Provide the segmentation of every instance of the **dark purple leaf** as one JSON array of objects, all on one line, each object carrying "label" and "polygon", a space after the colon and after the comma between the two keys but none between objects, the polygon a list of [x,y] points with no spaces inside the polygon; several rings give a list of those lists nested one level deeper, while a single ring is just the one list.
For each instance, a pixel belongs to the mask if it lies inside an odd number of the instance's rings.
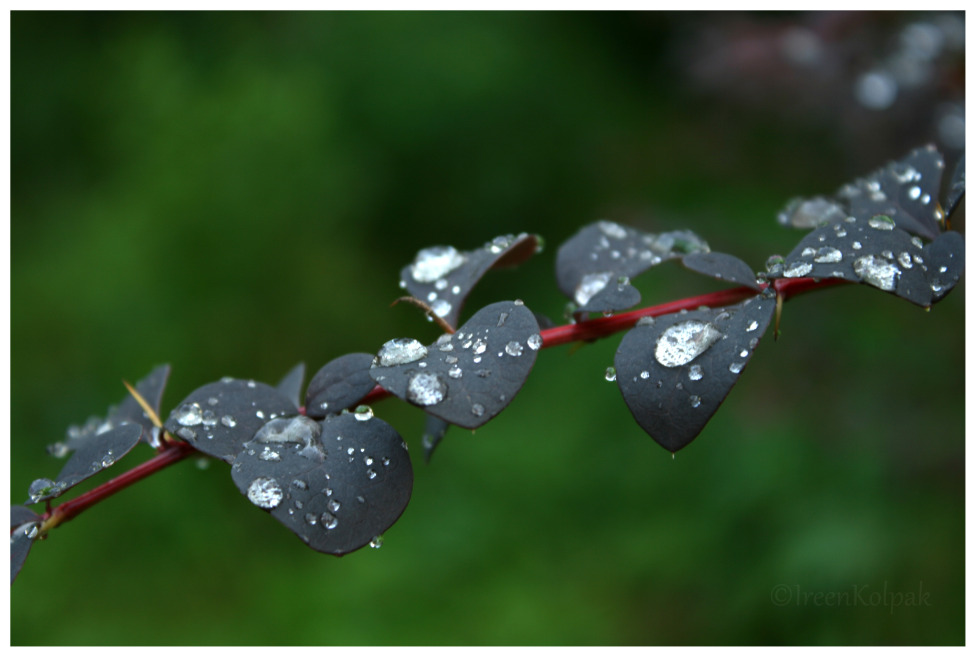
[{"label": "dark purple leaf", "polygon": [[426,347],[415,340],[399,339],[387,342],[377,356],[369,373],[374,381],[393,394],[452,424],[472,429],[484,424],[506,407],[520,390],[535,361],[537,349],[541,346],[538,324],[532,312],[519,301],[506,301],[485,306],[454,334],[443,334],[436,343]]},{"label": "dark purple leaf", "polygon": [[730,307],[671,314],[656,319],[646,318],[625,335],[615,355],[616,382],[636,421],[656,441],[672,453],[680,450],[696,437],[724,400],[752,355],[775,310],[775,295],[769,291]]},{"label": "dark purple leaf", "polygon": [[60,496],[64,492],[81,482],[113,465],[139,443],[144,430],[141,425],[134,423],[121,423],[101,433],[89,435],[77,442],[74,451],[55,480],[39,479],[32,483],[29,492],[29,503],[35,503]]},{"label": "dark purple leaf", "polygon": [[481,248],[462,252],[451,246],[436,246],[420,250],[412,263],[401,271],[401,287],[405,289],[414,297],[428,304],[434,312],[451,326],[456,326],[464,300],[478,280],[491,268],[513,266],[525,260],[541,248],[537,236],[524,233],[517,236],[509,235],[496,237]]},{"label": "dark purple leaf", "polygon": [[700,252],[687,255],[682,258],[682,264],[687,268],[710,277],[760,290],[761,286],[756,282],[756,273],[742,260],[729,254],[714,252]]},{"label": "dark purple leaf", "polygon": [[232,477],[239,490],[255,505],[267,511],[315,550],[340,555],[359,549],[384,532],[399,518],[410,498],[413,480],[412,468],[405,444],[396,430],[370,413],[332,415],[319,422],[305,416],[274,420],[266,424],[241,450],[232,467]]},{"label": "dark purple leaf", "polygon": [[890,218],[879,215],[868,218],[849,217],[843,221],[820,228],[805,236],[787,257],[781,275],[786,278],[809,277],[822,279],[834,278],[867,284],[906,299],[920,306],[930,306],[933,294],[929,281],[923,241],[896,227]]},{"label": "dark purple leaf", "polygon": [[964,267],[964,239],[960,233],[953,231],[946,231],[925,247],[923,258],[931,291],[933,303],[941,299],[955,286],[962,274]]},{"label": "dark purple leaf", "polygon": [[965,192],[965,156],[962,155],[956,165],[943,203],[944,210],[947,217],[951,217],[960,203]]},{"label": "dark purple leaf", "polygon": [[339,357],[324,365],[315,375],[310,382],[306,392],[305,413],[310,417],[320,418],[330,414],[336,414],[362,400],[374,387],[375,383],[369,375],[369,371],[373,358],[373,354],[359,353],[351,353]]},{"label": "dark purple leaf", "polygon": [[11,585],[19,573],[23,566],[29,552],[34,542],[38,535],[38,529],[41,523],[35,521],[22,524],[13,529],[10,538],[11,560]]},{"label": "dark purple leaf", "polygon": [[[600,221],[584,227],[560,247],[557,253],[556,274],[560,290],[575,302],[579,312],[610,312],[627,308],[640,302],[640,296],[636,289],[629,286],[629,279],[664,261],[692,253],[709,251],[708,245],[691,231],[675,231],[658,234],[649,234],[609,221]],[[622,285],[621,291],[610,296],[600,294],[607,288],[613,291]]]},{"label": "dark purple leaf", "polygon": [[10,527],[11,529],[30,522],[40,521],[41,517],[32,510],[25,506],[19,505],[12,505],[11,508]]},{"label": "dark purple leaf", "polygon": [[168,432],[185,440],[204,453],[232,463],[244,442],[248,441],[269,420],[277,417],[298,414],[297,406],[274,388],[264,383],[227,377],[219,381],[200,387],[183,400],[171,413],[164,426]]},{"label": "dark purple leaf", "polygon": [[424,434],[422,440],[424,451],[425,462],[429,462],[434,452],[451,425],[442,419],[432,415],[427,415]]}]

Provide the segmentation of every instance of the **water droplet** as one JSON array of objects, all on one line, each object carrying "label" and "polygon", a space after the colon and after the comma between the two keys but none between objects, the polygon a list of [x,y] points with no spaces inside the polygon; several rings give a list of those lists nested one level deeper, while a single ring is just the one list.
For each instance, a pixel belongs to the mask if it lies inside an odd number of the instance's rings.
[{"label": "water droplet", "polygon": [[782,272],[785,262],[783,256],[779,255],[773,255],[768,257],[765,265],[767,273],[777,275]]},{"label": "water droplet", "polygon": [[644,316],[639,319],[634,326],[653,326],[656,321],[654,317],[650,316]]},{"label": "water droplet", "polygon": [[604,289],[612,277],[612,272],[598,272],[584,275],[577,287],[575,293],[574,298],[578,306],[584,306],[594,296]]},{"label": "water droplet", "polygon": [[516,341],[511,341],[505,345],[505,352],[511,356],[521,356],[523,349],[522,345]]},{"label": "water droplet", "polygon": [[336,500],[330,499],[327,504],[327,509],[328,507],[329,512],[334,513],[338,512],[341,506],[340,502]]},{"label": "water droplet", "polygon": [[277,481],[273,478],[267,477],[258,477],[252,481],[248,489],[247,494],[248,499],[254,504],[262,508],[268,509],[272,509],[278,506],[283,498],[283,492]]},{"label": "water droplet", "polygon": [[746,331],[750,332],[756,330],[758,327],[758,321],[754,320],[746,327]]},{"label": "water droplet", "polygon": [[456,379],[461,378],[462,374],[462,370],[461,370],[460,366],[455,363],[448,371],[448,377]]},{"label": "water droplet", "polygon": [[262,452],[258,454],[258,458],[265,461],[271,461],[275,462],[280,461],[280,453],[276,451],[269,446],[265,446]]},{"label": "water droplet", "polygon": [[527,344],[529,348],[535,351],[539,349],[542,345],[542,338],[540,334],[531,334],[527,339]]},{"label": "water droplet", "polygon": [[865,282],[878,288],[887,291],[894,291],[901,272],[893,263],[874,255],[868,255],[859,258],[853,262],[854,273]]},{"label": "water droplet", "polygon": [[476,403],[472,405],[471,411],[472,415],[479,417],[483,415],[485,410],[483,405]]},{"label": "water droplet", "polygon": [[55,482],[49,479],[43,478],[39,478],[30,484],[28,493],[31,503],[36,503],[43,497],[60,492]]},{"label": "water droplet", "polygon": [[411,269],[411,274],[416,281],[422,283],[432,283],[448,274],[464,264],[466,257],[451,246],[438,246],[419,250]]},{"label": "water droplet", "polygon": [[611,367],[607,367],[605,372],[604,377],[608,382],[612,382],[616,380],[616,372],[614,366],[609,366]]},{"label": "water droplet", "polygon": [[[444,299],[438,299],[431,304],[431,310],[439,317],[444,317],[450,313],[452,309],[452,304]],[[427,318],[432,322],[432,318]]]},{"label": "water droplet", "polygon": [[328,512],[324,512],[321,516],[321,522],[323,527],[328,530],[334,529],[338,525],[338,521],[335,516]]},{"label": "water droplet", "polygon": [[305,416],[300,415],[290,418],[281,418],[272,420],[263,425],[254,435],[254,440],[265,443],[282,443],[289,442],[307,444],[321,435],[322,429],[321,425],[314,420]]},{"label": "water droplet", "polygon": [[177,436],[182,438],[185,440],[195,440],[196,436],[196,432],[191,429],[187,427],[182,427],[176,431]]},{"label": "water droplet", "polygon": [[701,366],[697,364],[693,364],[689,369],[688,376],[690,380],[696,381],[702,379],[703,375],[703,371]]},{"label": "water droplet", "polygon": [[814,258],[814,262],[821,263],[834,263],[842,261],[842,252],[836,248],[830,247],[822,247],[816,252],[816,256]]},{"label": "water droplet", "polygon": [[911,269],[913,266],[913,262],[911,256],[907,252],[903,252],[898,255],[898,261],[901,266],[906,269]]},{"label": "water droplet", "polygon": [[419,372],[410,377],[407,388],[407,400],[421,406],[431,406],[443,401],[447,393],[447,385],[441,376],[435,373]]},{"label": "water droplet", "polygon": [[622,226],[614,222],[605,220],[602,220],[597,222],[598,227],[603,233],[609,237],[617,239],[626,239],[627,235],[626,229]]},{"label": "water droplet", "polygon": [[895,223],[893,219],[886,215],[875,215],[868,220],[868,225],[872,228],[880,230],[891,230],[895,227]]},{"label": "water droplet", "polygon": [[852,248],[855,250],[860,250],[862,247],[862,243],[859,241],[854,241],[852,244]]},{"label": "water droplet", "polygon": [[397,338],[384,343],[374,360],[374,366],[388,366],[404,364],[414,362],[427,356],[427,348],[415,339],[405,338]]},{"label": "water droplet", "polygon": [[370,406],[366,405],[360,405],[355,408],[354,415],[355,419],[359,421],[367,421],[373,418],[374,416],[373,412]]},{"label": "water droplet", "polygon": [[658,362],[666,367],[676,367],[689,363],[709,348],[713,344],[722,337],[722,333],[715,328],[712,324],[698,320],[687,320],[668,327],[657,340],[655,351],[655,357]]},{"label": "water droplet", "polygon": [[366,472],[368,478],[372,480],[373,479],[377,476],[375,471],[369,468]]},{"label": "water droplet", "polygon": [[729,370],[731,373],[738,374],[740,373],[745,363],[733,363],[729,365]]},{"label": "water droplet", "polygon": [[473,344],[473,354],[483,354],[486,350],[487,346],[487,342],[479,337]]},{"label": "water droplet", "polygon": [[369,541],[369,546],[372,548],[377,549],[381,547],[383,543],[383,539],[382,536],[375,536]]},{"label": "water droplet", "polygon": [[692,407],[696,408],[700,406],[701,400],[699,396],[695,395],[691,395],[689,398],[689,402]]},{"label": "water droplet", "polygon": [[783,276],[789,278],[802,277],[807,275],[813,268],[812,264],[807,262],[798,261],[798,262],[793,263],[783,271]]},{"label": "water droplet", "polygon": [[311,513],[307,513],[304,517],[306,523],[313,526],[317,524],[319,518],[315,514]]},{"label": "water droplet", "polygon": [[202,422],[202,411],[200,405],[195,403],[185,403],[175,412],[174,416],[177,422],[183,426],[194,426]]},{"label": "water droplet", "polygon": [[231,428],[235,427],[237,423],[235,419],[230,415],[225,415],[221,417],[221,424],[226,427]]}]

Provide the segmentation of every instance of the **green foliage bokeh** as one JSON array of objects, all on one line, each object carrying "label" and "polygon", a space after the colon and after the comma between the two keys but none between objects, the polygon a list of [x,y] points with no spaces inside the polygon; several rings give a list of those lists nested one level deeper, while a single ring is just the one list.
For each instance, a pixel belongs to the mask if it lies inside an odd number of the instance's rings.
[{"label": "green foliage bokeh", "polygon": [[[548,248],[518,270],[486,276],[466,308],[513,297],[561,322],[563,306],[552,275],[555,248],[585,223],[604,217],[653,231],[687,228],[759,269],[769,253],[787,253],[801,235],[776,226],[775,213],[791,195],[828,192],[853,175],[844,156],[850,147],[830,125],[798,126],[772,113],[738,111],[687,88],[672,48],[695,17],[664,14],[457,13],[13,13],[11,23],[11,496],[20,504],[32,479],[58,473],[44,446],[125,395],[120,379],[135,381],[160,362],[173,364],[163,412],[200,385],[227,375],[275,382],[300,360],[313,371],[343,352],[374,351],[391,337],[436,338],[435,328],[406,306],[393,307],[399,270],[420,248],[440,243],[470,249],[501,233],[528,231],[544,236]],[[617,340],[543,352],[521,394],[501,416],[475,433],[452,429],[428,467],[421,459],[422,414],[391,399],[374,409],[404,435],[416,460],[414,498],[380,548],[337,559],[314,552],[239,495],[222,462],[201,469],[186,461],[104,502],[36,544],[10,595],[13,644],[961,644],[963,640],[963,290],[927,312],[866,287],[852,285],[797,299],[785,308],[781,340],[766,337],[735,391],[695,443],[672,459],[635,425],[615,386],[602,381]],[[672,264],[641,277],[648,305],[717,288]],[[927,594],[918,606],[827,604],[815,594],[856,590],[867,601],[876,592]],[[141,446],[113,469],[119,471],[150,456]],[[902,153],[877,152],[875,165]]]}]

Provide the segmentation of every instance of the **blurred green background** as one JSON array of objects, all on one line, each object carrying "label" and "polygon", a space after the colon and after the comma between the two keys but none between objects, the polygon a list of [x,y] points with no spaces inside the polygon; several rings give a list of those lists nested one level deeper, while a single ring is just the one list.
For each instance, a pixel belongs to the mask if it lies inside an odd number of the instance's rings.
[{"label": "blurred green background", "polygon": [[[11,23],[11,496],[20,504],[32,479],[56,475],[61,465],[44,452],[65,430],[123,398],[122,378],[135,382],[160,362],[173,364],[164,413],[196,387],[226,375],[276,382],[298,361],[313,371],[343,352],[375,350],[393,336],[433,340],[437,331],[410,307],[396,305],[398,273],[420,248],[441,243],[471,249],[500,233],[542,233],[548,248],[516,271],[491,272],[468,300],[467,312],[494,300],[518,298],[560,322],[564,304],[553,279],[555,248],[584,224],[604,217],[653,232],[687,228],[759,269],[769,254],[788,252],[801,235],[777,226],[774,215],[791,196],[820,194],[939,135],[926,114],[938,97],[884,114],[851,105],[846,77],[825,83],[810,72],[742,78],[787,84],[771,94],[736,84],[737,93],[709,84],[695,63],[752,25],[746,46],[825,19],[806,15],[574,13],[13,13]],[[35,546],[10,595],[12,644],[961,644],[964,640],[964,289],[927,311],[861,285],[800,297],[786,306],[780,341],[764,340],[740,383],[699,438],[673,459],[635,425],[615,386],[602,380],[618,340],[542,352],[522,392],[501,416],[475,433],[453,429],[428,466],[421,460],[422,413],[391,399],[375,411],[404,435],[415,458],[415,495],[382,547],[337,559],[314,552],[238,494],[225,464],[183,462],[98,505]],[[715,289],[717,284],[671,263],[638,279],[648,305]],[[924,16],[853,15],[871,50],[844,61],[882,56],[902,27]],[[151,456],[137,446],[112,475]],[[871,598],[922,592],[915,605]],[[791,95],[788,84],[819,88],[824,93]],[[823,602],[831,592],[848,595],[848,604]]]}]

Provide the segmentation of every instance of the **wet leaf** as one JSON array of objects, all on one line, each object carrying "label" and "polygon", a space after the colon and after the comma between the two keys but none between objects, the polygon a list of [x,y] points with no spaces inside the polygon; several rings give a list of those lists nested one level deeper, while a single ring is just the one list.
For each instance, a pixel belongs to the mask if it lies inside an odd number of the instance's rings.
[{"label": "wet leaf", "polygon": [[[62,459],[93,435],[107,431],[125,422],[140,424],[143,428],[142,440],[154,447],[159,447],[160,429],[156,426],[131,394],[127,394],[117,406],[110,407],[105,418],[92,417],[82,426],[73,425],[68,428],[65,440],[47,446],[49,454]],[[136,384],[135,389],[158,415],[162,397],[170,371],[170,365],[161,365],[154,369]]]},{"label": "wet leaf", "polygon": [[313,377],[306,392],[305,411],[309,417],[321,418],[329,414],[336,414],[362,400],[376,385],[368,373],[373,360],[373,355],[364,353],[350,353],[334,359],[322,367]]},{"label": "wet leaf", "polygon": [[305,370],[305,363],[299,363],[287,373],[277,385],[275,389],[296,406],[300,405],[302,387],[304,382]]},{"label": "wet leaf", "polygon": [[412,263],[401,270],[401,286],[414,297],[428,304],[438,316],[442,318],[451,326],[456,326],[464,300],[478,281],[490,268],[516,266],[541,249],[541,242],[537,236],[524,233],[518,235],[505,235],[494,238],[481,248],[462,252],[451,246],[436,246],[420,250]]},{"label": "wet leaf", "polygon": [[[933,269],[926,254],[928,248],[921,240],[896,227],[889,218],[880,215],[867,218],[849,217],[841,222],[819,228],[805,237],[785,259],[785,264],[780,275],[787,278],[808,277],[824,279],[834,278],[867,284],[906,299],[920,306],[929,306],[933,301],[933,288],[930,279]],[[953,260],[958,263],[961,271],[962,258]]]},{"label": "wet leaf", "polygon": [[937,239],[925,246],[923,258],[929,285],[932,292],[932,303],[942,299],[955,285],[961,276],[964,269],[964,239],[960,233],[953,231],[948,231],[940,235]]},{"label": "wet leaf", "polygon": [[414,340],[400,339],[388,342],[378,354],[369,374],[374,381],[393,394],[452,424],[472,429],[483,425],[505,408],[520,390],[535,361],[537,349],[541,346],[538,324],[532,312],[519,302],[506,301],[492,304],[481,309],[454,334],[444,334],[433,345],[425,346]]},{"label": "wet leaf", "polygon": [[360,420],[355,414],[345,413],[317,421],[304,416],[276,420],[265,425],[243,448],[232,465],[232,477],[239,490],[255,505],[267,511],[315,550],[340,555],[359,549],[384,532],[399,518],[410,498],[413,480],[412,468],[405,443],[390,425],[370,415]]},{"label": "wet leaf", "polygon": [[38,534],[38,529],[41,522],[34,521],[21,524],[12,530],[10,538],[11,560],[11,585],[22,568],[28,554]]},{"label": "wet leaf", "polygon": [[219,381],[202,386],[190,394],[173,410],[165,423],[165,427],[168,432],[190,443],[199,451],[232,463],[244,442],[251,439],[257,431],[269,420],[281,416],[297,414],[298,408],[276,389],[264,383],[227,377]]},{"label": "wet leaf", "polygon": [[751,357],[775,310],[775,294],[761,294],[730,307],[671,314],[640,323],[625,335],[615,355],[616,382],[637,423],[664,448],[672,452],[682,449],[696,437],[724,400]]},{"label": "wet leaf", "polygon": [[144,430],[141,425],[134,423],[121,423],[103,432],[89,435],[75,443],[75,450],[67,461],[54,481],[47,479],[38,479],[32,483],[29,492],[29,503],[35,503],[60,496],[67,490],[92,476],[113,465],[130,451],[139,442]]},{"label": "wet leaf", "polygon": [[941,231],[945,213],[938,203],[942,176],[945,165],[941,155],[932,145],[912,150],[902,158],[840,188],[833,198],[793,199],[779,215],[780,223],[800,228],[809,228],[838,223],[851,216],[861,219],[868,219],[876,215],[890,216],[897,227],[911,234],[933,240]]},{"label": "wet leaf", "polygon": [[41,517],[32,510],[25,506],[19,505],[11,505],[10,527],[11,529],[29,522],[41,521]]},{"label": "wet leaf", "polygon": [[[628,308],[640,302],[639,292],[629,284],[629,279],[664,261],[693,253],[710,251],[707,244],[691,231],[674,231],[658,234],[650,234],[609,221],[600,221],[584,227],[560,247],[557,253],[556,274],[560,290],[576,304],[579,312],[611,312]],[[627,278],[626,285],[620,282]]]},{"label": "wet leaf", "polygon": [[682,264],[687,268],[713,278],[750,287],[757,290],[762,289],[756,280],[756,274],[748,264],[736,257],[728,254],[715,252],[700,252],[687,255],[682,258]]}]

